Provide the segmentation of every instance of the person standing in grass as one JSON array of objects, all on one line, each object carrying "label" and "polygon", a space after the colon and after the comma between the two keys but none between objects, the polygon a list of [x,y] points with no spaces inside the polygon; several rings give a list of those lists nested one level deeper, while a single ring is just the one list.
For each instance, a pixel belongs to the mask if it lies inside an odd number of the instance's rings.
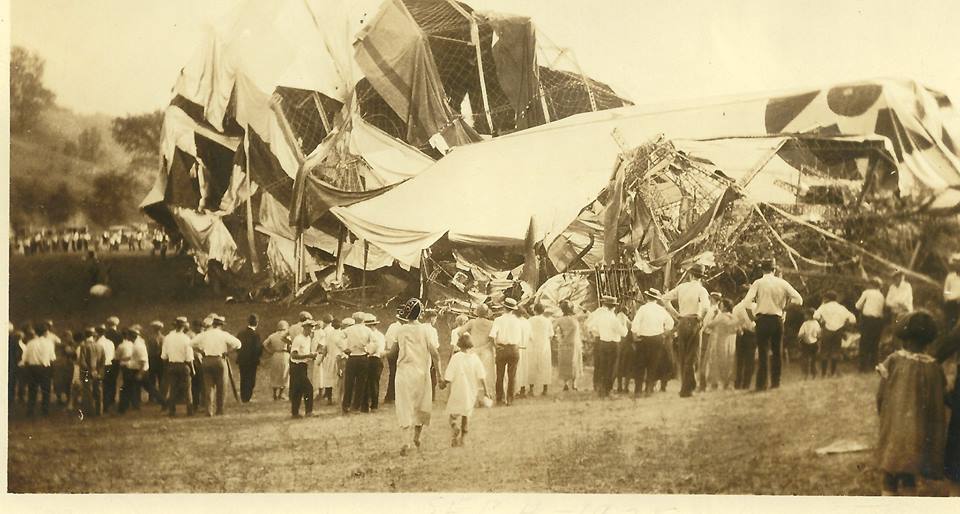
[{"label": "person standing in grass", "polygon": [[256,314],[251,314],[248,318],[247,327],[236,336],[242,343],[237,353],[237,361],[239,370],[240,388],[240,402],[247,403],[251,400],[255,386],[257,369],[263,352],[261,337],[258,332],[259,318]]},{"label": "person standing in grass", "polygon": [[372,332],[368,326],[364,324],[366,317],[366,313],[358,312],[353,315],[354,324],[344,329],[345,343],[344,353],[348,355],[344,372],[344,382],[341,409],[343,414],[348,414],[351,410],[357,410],[361,412],[368,412],[369,408],[362,404],[366,394],[368,363],[367,349],[374,341]]},{"label": "person standing in grass", "polygon": [[945,326],[949,329],[956,325],[960,319],[960,252],[951,255],[948,260],[949,272],[944,281],[943,296],[943,309]]},{"label": "person standing in grass", "polygon": [[894,334],[903,341],[904,348],[892,354],[876,368],[881,378],[877,396],[877,408],[880,419],[880,431],[877,449],[880,469],[883,473],[882,495],[916,496],[916,480],[918,476],[932,481],[943,478],[946,442],[945,393],[946,379],[941,366],[933,356],[924,353],[924,349],[937,337],[937,325],[931,313],[920,310],[904,315],[898,322]]},{"label": "person standing in grass", "polygon": [[634,380],[635,384],[634,397],[648,396],[653,393],[655,384],[658,379],[661,362],[666,359],[666,344],[665,337],[674,327],[674,319],[670,314],[660,303],[663,294],[658,290],[652,288],[643,292],[647,302],[639,307],[631,323],[631,331],[633,335],[634,355]]},{"label": "person standing in grass", "polygon": [[848,327],[856,324],[856,318],[849,310],[837,301],[837,294],[832,291],[826,291],[823,296],[824,303],[814,312],[814,319],[820,323],[822,328],[822,334],[820,350],[821,376],[826,377],[828,363],[831,376],[837,376],[837,363],[841,356],[841,350],[843,330]]},{"label": "person standing in grass", "polygon": [[215,415],[223,415],[227,373],[226,368],[227,352],[240,350],[243,346],[239,339],[223,330],[225,317],[212,313],[209,318],[211,322],[211,328],[196,336],[191,342],[193,349],[203,355],[202,364],[204,386],[202,393],[208,416],[214,416],[214,399],[216,407]]},{"label": "person standing in grass", "polygon": [[450,339],[451,352],[455,352],[459,351],[459,347],[457,343],[459,340],[459,336],[463,330],[463,326],[469,321],[469,317],[465,314],[460,314],[456,316],[454,323],[455,327],[451,330]]},{"label": "person standing in grass", "polygon": [[680,397],[691,397],[696,387],[695,369],[700,347],[701,326],[710,308],[711,302],[708,291],[703,287],[701,280],[702,270],[698,266],[688,270],[688,280],[664,295],[663,300],[667,305],[676,300],[678,313],[676,346],[680,372],[681,386]]},{"label": "person standing in grass", "polygon": [[288,322],[282,320],[278,322],[276,331],[268,337],[263,344],[263,349],[268,357],[270,380],[274,400],[282,400],[286,399],[284,394],[289,378],[289,361],[290,357],[289,352],[289,341],[287,337],[287,332],[289,328]]},{"label": "person standing in grass", "polygon": [[541,395],[547,395],[549,385],[552,381],[553,376],[551,342],[554,336],[554,327],[553,320],[546,315],[544,306],[540,303],[536,303],[533,307],[534,315],[529,321],[531,332],[531,336],[529,340],[529,346],[526,353],[527,363],[527,380],[530,385],[530,393],[532,397],[536,387],[541,389]]},{"label": "person standing in grass", "polygon": [[28,388],[27,416],[33,416],[37,400],[38,388],[41,396],[41,412],[45,417],[49,412],[49,407],[52,377],[52,366],[56,359],[54,343],[52,339],[47,336],[47,323],[39,323],[35,330],[35,334],[28,342],[22,356],[22,363],[26,372]]},{"label": "person standing in grass", "polygon": [[735,352],[738,323],[731,313],[732,303],[729,299],[719,299],[716,313],[706,327],[706,333],[709,340],[708,349],[701,364],[701,370],[703,377],[703,384],[700,390],[705,390],[708,382],[713,389],[723,388],[728,389],[734,381],[735,375]]},{"label": "person standing in grass", "polygon": [[803,372],[804,378],[814,379],[817,373],[816,366],[821,337],[821,327],[819,322],[814,319],[814,309],[808,308],[804,310],[805,322],[801,325],[798,336],[801,358],[801,365]]},{"label": "person standing in grass", "polygon": [[164,337],[161,348],[161,358],[164,362],[165,380],[167,394],[164,405],[168,411],[171,418],[176,416],[176,405],[181,402],[185,404],[188,415],[193,415],[195,407],[192,397],[192,378],[195,374],[194,363],[194,354],[191,344],[191,337],[187,334],[190,327],[187,317],[176,317],[174,329]]},{"label": "person standing in grass", "polygon": [[515,312],[518,308],[516,300],[512,298],[504,298],[505,313],[495,319],[488,336],[489,340],[494,343],[496,350],[496,390],[497,404],[511,405],[513,401],[517,383],[517,370],[519,359],[519,348],[526,343],[528,336],[525,330],[525,325]]},{"label": "person standing in grass", "polygon": [[388,369],[387,391],[383,400],[384,404],[393,403],[395,399],[395,384],[396,370],[398,355],[398,349],[396,337],[397,332],[402,325],[399,321],[394,321],[387,329],[385,333],[385,352]]},{"label": "person standing in grass", "polygon": [[906,279],[904,272],[901,270],[896,270],[892,275],[892,282],[888,290],[885,301],[887,307],[890,311],[893,322],[913,311],[913,295],[912,286]]},{"label": "person standing in grass", "polygon": [[580,321],[575,315],[572,303],[564,299],[559,305],[562,315],[555,323],[555,333],[558,340],[558,365],[559,377],[563,384],[563,391],[573,390],[577,392],[577,381],[583,374],[583,345],[580,328]]},{"label": "person standing in grass", "polygon": [[451,446],[456,447],[464,445],[464,439],[468,431],[468,420],[472,415],[478,399],[478,385],[482,387],[485,399],[489,401],[483,365],[472,349],[470,334],[462,334],[456,343],[459,350],[453,354],[446,368],[443,381],[450,386],[450,393],[447,402],[446,412],[452,432]]},{"label": "person standing in grass", "polygon": [[766,390],[768,385],[768,361],[770,365],[769,384],[770,388],[778,388],[780,384],[782,359],[782,339],[784,310],[788,303],[802,305],[803,299],[793,286],[776,274],[776,265],[775,260],[769,259],[762,262],[761,269],[764,275],[753,283],[741,303],[745,305],[756,303],[755,318],[758,363],[756,379],[756,391]]},{"label": "person standing in grass", "polygon": [[300,333],[293,338],[290,349],[290,388],[291,414],[293,418],[300,418],[300,403],[304,402],[306,416],[313,416],[313,386],[310,381],[309,372],[312,362],[317,356],[314,350],[313,342],[313,332],[316,322],[311,319],[305,319],[300,322]]},{"label": "person standing in grass", "polygon": [[[754,313],[756,308],[756,303],[741,303],[735,305],[731,311],[738,324],[738,334],[736,342],[736,363],[734,389],[749,389],[753,376],[756,358],[756,341]],[[742,292],[745,295],[750,286],[744,284]]]},{"label": "person standing in grass", "polygon": [[859,369],[861,373],[872,371],[877,364],[879,344],[884,325],[884,306],[885,298],[881,291],[882,283],[880,279],[872,278],[868,288],[864,290],[854,306],[860,313],[860,340],[858,353]]},{"label": "person standing in grass", "polygon": [[146,390],[155,392],[151,396],[151,400],[156,402],[163,406],[163,402],[166,395],[166,386],[163,382],[163,363],[161,356],[164,324],[160,320],[155,320],[150,323],[150,333],[145,341],[147,349],[149,370],[146,378],[144,382]]},{"label": "person standing in grass", "polygon": [[324,333],[323,339],[324,349],[321,355],[321,368],[320,379],[317,385],[328,406],[333,404],[333,389],[338,386],[341,357],[345,348],[345,341],[341,326],[341,321],[333,318],[331,314],[326,314],[323,318],[324,325],[323,329]]},{"label": "person standing in grass", "polygon": [[494,345],[489,338],[489,335],[493,325],[490,308],[486,304],[481,304],[477,310],[477,317],[470,320],[462,327],[461,333],[469,333],[471,336],[471,341],[474,351],[483,364],[485,370],[487,383],[494,384],[496,380],[496,358]]},{"label": "person standing in grass", "polygon": [[87,415],[98,416],[102,413],[102,381],[106,364],[103,349],[97,342],[96,332],[92,326],[84,331],[84,339],[78,351],[78,360],[81,388],[79,410]]},{"label": "person standing in grass", "polygon": [[413,432],[412,440],[415,447],[420,449],[423,426],[429,425],[432,409],[432,384],[430,371],[434,362],[439,371],[440,365],[439,356],[435,347],[430,342],[428,333],[418,321],[423,308],[419,300],[413,297],[398,309],[397,318],[403,324],[397,331],[396,337],[399,351],[396,379],[395,402],[396,411],[404,442],[401,448],[401,455],[406,455],[409,449],[410,431]]}]

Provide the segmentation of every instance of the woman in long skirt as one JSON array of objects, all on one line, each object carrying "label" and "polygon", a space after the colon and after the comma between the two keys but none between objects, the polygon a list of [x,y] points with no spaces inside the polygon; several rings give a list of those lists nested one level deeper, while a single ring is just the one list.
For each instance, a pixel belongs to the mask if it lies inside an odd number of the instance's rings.
[{"label": "woman in long skirt", "polygon": [[564,385],[563,390],[566,391],[570,389],[577,390],[577,381],[583,374],[583,345],[581,337],[580,322],[574,314],[572,303],[563,300],[560,304],[562,317],[556,321],[555,331],[558,341],[558,360],[559,376]]},{"label": "woman in long skirt", "polygon": [[289,325],[286,321],[281,320],[277,326],[277,331],[272,334],[264,341],[263,346],[264,352],[268,354],[271,388],[272,386],[274,400],[280,400],[284,399],[283,394],[289,380],[289,361],[288,342],[286,338]]},{"label": "woman in long skirt", "polygon": [[333,389],[338,386],[339,370],[338,364],[345,348],[345,338],[341,328],[340,320],[337,320],[330,316],[324,318],[326,325],[323,330],[325,334],[324,339],[325,353],[320,366],[321,372],[316,384],[322,392],[322,397],[326,399],[328,406],[333,404]]},{"label": "woman in long skirt", "polygon": [[488,306],[482,304],[478,309],[477,314],[477,318],[472,319],[460,328],[460,333],[469,333],[474,350],[483,365],[486,375],[486,380],[488,384],[494,384],[496,379],[496,374],[495,351],[493,343],[489,341],[489,335],[492,328],[491,312]]},{"label": "woman in long skirt", "polygon": [[534,307],[534,315],[529,321],[531,328],[531,336],[526,354],[527,360],[527,381],[530,387],[529,392],[531,396],[539,389],[544,396],[548,391],[548,387],[552,380],[552,368],[551,341],[554,335],[553,321],[545,315],[545,310],[543,304],[537,303]]},{"label": "woman in long skirt", "polygon": [[427,332],[418,320],[422,311],[422,304],[415,298],[408,301],[398,309],[397,317],[403,324],[398,330],[396,335],[399,352],[395,382],[395,404],[399,425],[403,433],[403,443],[400,454],[405,456],[409,449],[410,431],[413,430],[413,445],[419,449],[421,444],[422,426],[429,425],[432,409],[432,394],[431,365],[436,366],[438,373],[442,376],[441,364],[437,351],[430,342]]}]

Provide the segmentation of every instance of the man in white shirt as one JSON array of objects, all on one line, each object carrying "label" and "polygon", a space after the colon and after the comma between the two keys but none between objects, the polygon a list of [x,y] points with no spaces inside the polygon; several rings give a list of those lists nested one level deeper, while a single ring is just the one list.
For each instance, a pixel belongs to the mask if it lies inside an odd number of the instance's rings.
[{"label": "man in white shirt", "polygon": [[174,329],[163,338],[161,349],[161,359],[164,363],[164,389],[167,393],[163,405],[168,410],[170,418],[176,416],[176,405],[181,402],[185,403],[188,415],[194,415],[194,406],[192,398],[192,381],[194,356],[190,338],[187,334],[189,327],[189,320],[185,317],[176,317]]},{"label": "man in white shirt", "polygon": [[943,308],[945,320],[945,326],[948,331],[960,321],[960,253],[953,253],[948,260],[950,271],[946,277],[944,283],[943,297],[944,303]]},{"label": "man in white shirt", "polygon": [[892,316],[894,322],[906,314],[913,311],[913,294],[911,284],[907,281],[903,272],[898,270],[892,274],[892,282],[886,296],[886,306],[890,309]]},{"label": "man in white shirt", "polygon": [[291,413],[293,418],[301,418],[299,411],[302,400],[305,405],[305,413],[308,417],[313,415],[313,386],[310,380],[308,372],[313,360],[317,357],[317,353],[313,351],[313,332],[316,322],[311,319],[306,319],[300,322],[301,332],[292,339],[290,350],[290,389]]},{"label": "man in white shirt", "polygon": [[647,302],[639,307],[631,323],[631,330],[633,334],[634,358],[634,380],[635,384],[634,397],[650,396],[658,378],[656,371],[666,352],[666,348],[664,338],[665,334],[673,330],[675,322],[669,312],[659,303],[662,297],[661,292],[653,288],[643,292]]},{"label": "man in white shirt", "polygon": [[139,325],[124,330],[123,340],[117,349],[117,358],[120,368],[123,381],[120,393],[120,399],[118,409],[118,414],[123,414],[129,407],[139,411],[142,373],[148,369],[148,361],[145,349],[141,352],[137,350],[134,342],[139,336]]},{"label": "man in white shirt", "polygon": [[711,302],[709,293],[703,286],[701,280],[702,271],[698,266],[687,271],[689,279],[664,295],[663,300],[668,304],[676,300],[678,316],[676,344],[680,371],[681,386],[680,397],[691,397],[696,387],[695,369],[699,353],[702,323],[710,308]]},{"label": "man in white shirt", "polygon": [[837,294],[832,291],[826,291],[823,296],[823,302],[814,314],[813,319],[819,322],[822,328],[821,335],[821,376],[825,377],[829,362],[832,377],[836,375],[837,362],[841,356],[842,332],[845,327],[855,325],[856,317],[845,307],[837,302]]},{"label": "man in white shirt", "polygon": [[385,353],[385,337],[377,328],[379,321],[375,315],[367,313],[365,317],[364,324],[370,329],[372,338],[371,342],[366,346],[367,359],[366,384],[362,400],[361,411],[366,413],[367,409],[375,411],[379,408],[379,388],[383,365],[382,359]]},{"label": "man in white shirt", "polygon": [[38,388],[41,395],[41,412],[43,416],[47,416],[49,411],[49,404],[52,375],[52,364],[55,360],[55,346],[52,338],[48,337],[48,327],[46,323],[41,323],[36,326],[36,336],[28,341],[22,355],[21,363],[26,373],[28,388],[27,416],[33,417],[36,404]]},{"label": "man in white shirt", "polygon": [[860,340],[858,353],[859,361],[859,372],[864,373],[872,372],[878,363],[878,352],[879,342],[884,326],[884,312],[885,298],[881,291],[882,283],[879,278],[871,278],[869,287],[862,292],[855,305],[856,309],[860,312]]},{"label": "man in white shirt", "polygon": [[[231,334],[223,330],[225,317],[212,313],[208,318],[211,323],[211,328],[197,335],[191,342],[193,349],[203,355],[202,364],[203,381],[202,400],[207,409],[207,416],[214,416],[213,403],[214,396],[216,401],[216,415],[223,415],[227,373],[225,360],[228,352],[240,349],[242,345],[241,341]],[[210,395],[212,389],[216,396]]]},{"label": "man in white shirt", "polygon": [[608,397],[613,385],[617,348],[622,338],[628,334],[628,328],[612,309],[618,302],[616,297],[604,295],[600,299],[601,305],[589,315],[586,321],[586,326],[590,339],[594,341],[594,381],[595,387],[600,397]]},{"label": "man in white shirt", "polygon": [[[749,389],[752,381],[756,358],[756,327],[754,315],[756,307],[755,303],[746,304],[741,302],[736,304],[733,308],[731,314],[737,322],[738,334],[736,339],[735,354],[736,365],[734,389]],[[744,284],[740,292],[745,296],[751,286]]]},{"label": "man in white shirt", "polygon": [[[516,388],[517,370],[519,359],[519,346],[525,342],[528,336],[525,330],[526,324],[515,314],[519,304],[512,298],[505,298],[503,304],[506,311],[494,320],[489,337],[496,349],[496,367],[497,371],[496,386],[497,404],[512,405]],[[508,382],[504,391],[504,383],[505,375]]]},{"label": "man in white shirt", "polygon": [[368,357],[367,348],[374,341],[372,332],[369,327],[365,325],[366,313],[358,312],[352,315],[355,324],[346,327],[343,331],[345,338],[345,348],[344,353],[348,355],[343,375],[344,379],[342,404],[341,409],[343,414],[348,414],[351,409],[363,412],[369,412],[362,404],[367,382]]},{"label": "man in white shirt", "polygon": [[801,305],[803,300],[800,294],[787,282],[775,274],[775,262],[771,259],[763,262],[761,266],[764,275],[753,283],[741,303],[756,303],[755,315],[757,348],[759,360],[756,379],[756,390],[761,391],[767,389],[767,375],[768,359],[770,362],[770,388],[778,388],[780,383],[782,356],[782,338],[784,309],[788,303]]}]

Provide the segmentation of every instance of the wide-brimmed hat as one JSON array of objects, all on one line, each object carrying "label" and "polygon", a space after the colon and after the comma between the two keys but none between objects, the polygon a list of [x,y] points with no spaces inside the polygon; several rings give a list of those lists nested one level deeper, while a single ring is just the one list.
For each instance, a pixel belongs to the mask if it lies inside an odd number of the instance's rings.
[{"label": "wide-brimmed hat", "polygon": [[415,298],[412,298],[408,300],[398,308],[396,317],[401,320],[406,321],[414,321],[419,318],[423,310],[423,306],[419,299]]},{"label": "wide-brimmed hat", "polygon": [[300,323],[302,327],[308,327],[312,328],[316,326],[318,322],[312,319],[308,319],[301,322]]},{"label": "wide-brimmed hat", "polygon": [[189,321],[187,317],[185,316],[179,316],[175,318],[175,322],[179,324],[181,324],[187,326],[189,325]]},{"label": "wide-brimmed hat", "polygon": [[225,317],[215,313],[212,313],[209,317],[211,321],[211,323],[225,323],[226,320]]},{"label": "wide-brimmed hat", "polygon": [[361,311],[356,311],[358,312],[354,312],[351,316],[356,322],[361,323],[365,321],[366,317],[366,313]]},{"label": "wide-brimmed hat", "polygon": [[306,311],[301,311],[299,314],[299,320],[302,321],[309,319],[313,319],[313,317],[311,313]]},{"label": "wide-brimmed hat", "polygon": [[510,310],[515,310],[519,307],[518,303],[515,299],[507,297],[503,301],[503,307]]},{"label": "wide-brimmed hat", "polygon": [[655,288],[649,288],[642,293],[647,297],[657,300],[662,299],[663,293],[659,290]]},{"label": "wide-brimmed hat", "polygon": [[349,318],[345,318],[341,321],[341,325],[342,327],[346,327],[351,326],[356,324],[356,321],[351,317]]},{"label": "wide-brimmed hat", "polygon": [[600,303],[604,305],[616,305],[618,302],[617,298],[613,296],[607,295],[602,295],[600,299]]},{"label": "wide-brimmed hat", "polygon": [[142,326],[138,324],[135,324],[129,327],[130,331],[135,333],[139,336],[142,332]]},{"label": "wide-brimmed hat", "polygon": [[958,252],[951,254],[948,258],[948,263],[952,264],[959,263],[960,263],[960,252]]},{"label": "wide-brimmed hat", "polygon": [[150,326],[154,328],[158,328],[160,329],[164,328],[164,323],[158,320],[153,320],[155,321],[151,321]]},{"label": "wide-brimmed hat", "polygon": [[376,325],[380,323],[378,319],[375,315],[371,313],[367,313],[364,318],[364,324],[367,325]]},{"label": "wide-brimmed hat", "polygon": [[119,325],[120,321],[118,317],[116,316],[111,316],[106,319],[106,323],[109,325],[115,325],[113,326]]}]

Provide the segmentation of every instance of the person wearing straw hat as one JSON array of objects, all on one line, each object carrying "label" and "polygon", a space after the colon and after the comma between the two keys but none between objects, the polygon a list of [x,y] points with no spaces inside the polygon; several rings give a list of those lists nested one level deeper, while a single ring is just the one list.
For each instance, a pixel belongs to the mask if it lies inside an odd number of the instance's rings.
[{"label": "person wearing straw hat", "polygon": [[361,401],[361,410],[377,410],[379,406],[380,383],[383,367],[382,359],[385,353],[385,337],[377,328],[379,321],[375,315],[367,312],[363,323],[371,330],[372,340],[366,347],[367,358],[366,383]]},{"label": "person wearing straw hat", "polygon": [[164,362],[164,387],[167,393],[164,405],[172,418],[176,415],[176,405],[181,402],[185,403],[188,415],[193,415],[195,407],[192,398],[192,377],[195,373],[193,366],[194,357],[192,348],[190,344],[191,339],[187,333],[190,327],[187,317],[176,317],[174,329],[164,337],[161,349],[161,358]]},{"label": "person wearing straw hat", "polygon": [[948,263],[950,270],[944,281],[943,298],[943,307],[945,326],[948,330],[952,329],[960,320],[960,252],[952,254],[949,258]]},{"label": "person wearing straw hat", "polygon": [[593,352],[594,358],[594,381],[595,387],[600,397],[608,397],[613,385],[614,366],[619,342],[627,334],[628,329],[617,315],[613,309],[618,303],[617,298],[609,295],[602,295],[600,299],[600,306],[590,314],[586,321],[586,329],[595,343]]},{"label": "person wearing straw hat", "polygon": [[276,331],[266,338],[263,344],[263,349],[267,356],[271,386],[273,393],[273,401],[285,400],[284,392],[288,384],[290,364],[289,345],[290,341],[287,337],[289,322],[282,320],[277,323]]},{"label": "person wearing straw hat", "polygon": [[202,391],[203,403],[206,407],[208,416],[214,416],[212,389],[215,395],[216,405],[216,415],[223,415],[227,373],[225,360],[229,351],[239,350],[242,346],[241,340],[223,330],[225,318],[217,314],[212,314],[209,316],[211,328],[196,336],[191,342],[193,349],[203,355],[202,364],[204,386]]},{"label": "person wearing straw hat", "polygon": [[525,328],[526,324],[515,314],[519,306],[516,300],[508,297],[504,299],[503,304],[505,312],[494,320],[488,338],[496,347],[496,395],[498,404],[512,405],[517,385],[517,368],[519,360],[519,347],[524,344],[528,337]]},{"label": "person wearing straw hat", "polygon": [[[398,359],[395,389],[395,404],[398,420],[403,436],[401,455],[406,455],[409,449],[410,431],[414,432],[412,439],[415,448],[420,449],[423,426],[429,425],[432,409],[432,393],[431,366],[435,365],[442,376],[441,365],[438,352],[430,343],[426,332],[418,321],[423,307],[418,299],[412,298],[398,308],[397,318],[402,324],[396,334],[398,349]],[[446,386],[441,382],[441,389]]]},{"label": "person wearing straw hat", "polygon": [[344,329],[345,343],[344,353],[348,356],[344,372],[344,382],[341,409],[343,414],[348,414],[352,409],[367,413],[369,408],[362,404],[366,393],[368,362],[367,348],[375,343],[371,329],[365,324],[366,314],[359,311],[353,315],[354,324]]},{"label": "person wearing straw hat", "polygon": [[701,280],[702,270],[698,265],[688,270],[687,280],[662,296],[665,303],[677,302],[676,310],[678,313],[676,346],[680,372],[681,386],[680,397],[691,397],[696,387],[695,367],[699,355],[702,323],[710,308],[711,302],[709,294],[702,284]]},{"label": "person wearing straw hat", "polygon": [[754,281],[747,293],[740,303],[747,305],[756,302],[755,316],[758,363],[756,378],[756,391],[766,390],[768,385],[768,361],[770,365],[769,382],[770,388],[778,388],[780,384],[782,351],[781,347],[784,310],[788,303],[803,305],[803,298],[788,282],[776,275],[776,262],[770,258],[762,263],[761,269],[764,274],[761,278]]},{"label": "person wearing straw hat", "polygon": [[313,386],[310,380],[309,369],[317,354],[314,350],[313,339],[313,332],[316,322],[309,318],[299,322],[300,333],[293,338],[290,348],[290,388],[289,395],[291,403],[291,418],[301,418],[300,411],[301,402],[304,402],[305,416],[313,416]]},{"label": "person wearing straw hat", "polygon": [[881,290],[883,282],[878,278],[872,278],[867,288],[862,292],[855,305],[856,309],[860,312],[860,340],[858,352],[859,370],[862,374],[872,372],[878,363],[878,351],[880,338],[884,327],[884,307],[885,299]]},{"label": "person wearing straw hat", "polygon": [[634,397],[648,396],[653,393],[655,384],[659,378],[657,372],[661,360],[665,358],[666,349],[665,335],[674,328],[674,319],[660,303],[663,294],[657,289],[651,288],[643,292],[645,303],[639,307],[631,323],[631,331],[634,337],[633,343],[634,349],[634,378],[635,384]]}]

